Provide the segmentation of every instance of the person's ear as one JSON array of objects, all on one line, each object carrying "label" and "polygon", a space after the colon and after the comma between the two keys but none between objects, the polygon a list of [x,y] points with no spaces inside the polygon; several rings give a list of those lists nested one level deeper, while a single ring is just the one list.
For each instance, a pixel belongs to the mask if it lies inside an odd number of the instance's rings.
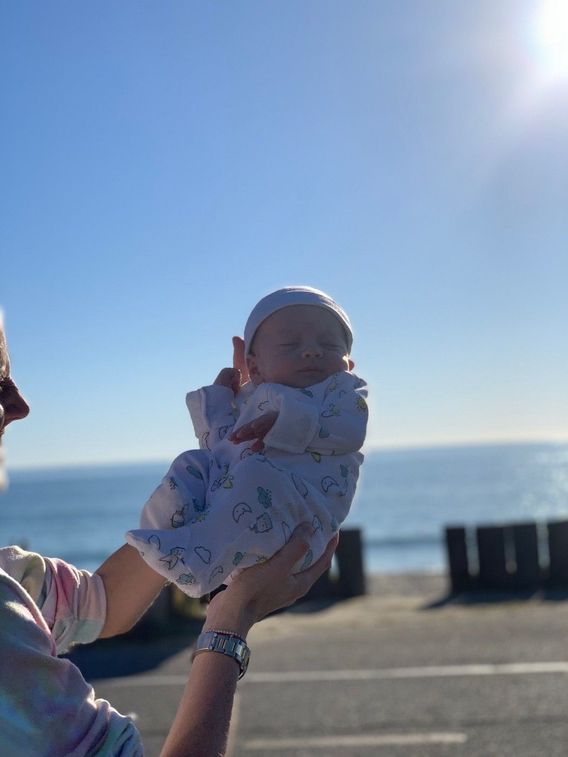
[{"label": "person's ear", "polygon": [[354,361],[349,358],[348,361],[349,366],[349,370],[352,371],[354,369],[355,365]]}]

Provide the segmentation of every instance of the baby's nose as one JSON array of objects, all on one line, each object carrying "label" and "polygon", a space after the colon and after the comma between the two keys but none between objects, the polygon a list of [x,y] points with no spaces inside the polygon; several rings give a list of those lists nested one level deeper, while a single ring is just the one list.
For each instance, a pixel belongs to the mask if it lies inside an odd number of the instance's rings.
[{"label": "baby's nose", "polygon": [[303,349],[303,355],[306,357],[314,357],[321,356],[322,352],[321,348],[316,344],[310,345],[305,345]]}]

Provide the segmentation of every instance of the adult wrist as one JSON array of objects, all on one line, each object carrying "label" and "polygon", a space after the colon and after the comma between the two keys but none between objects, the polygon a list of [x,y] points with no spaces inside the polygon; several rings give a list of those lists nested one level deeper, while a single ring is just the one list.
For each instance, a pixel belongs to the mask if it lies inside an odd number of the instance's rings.
[{"label": "adult wrist", "polygon": [[243,677],[247,670],[251,654],[250,649],[243,638],[229,631],[214,629],[216,630],[203,631],[199,636],[196,642],[196,646],[192,656],[192,661],[197,656],[205,652],[219,653],[232,659],[239,666],[239,680]]},{"label": "adult wrist", "polygon": [[247,635],[255,621],[253,615],[239,597],[233,597],[230,587],[229,588],[215,595],[208,606],[206,618],[203,627],[202,631],[205,632],[217,629],[223,629],[240,637],[246,639]]}]

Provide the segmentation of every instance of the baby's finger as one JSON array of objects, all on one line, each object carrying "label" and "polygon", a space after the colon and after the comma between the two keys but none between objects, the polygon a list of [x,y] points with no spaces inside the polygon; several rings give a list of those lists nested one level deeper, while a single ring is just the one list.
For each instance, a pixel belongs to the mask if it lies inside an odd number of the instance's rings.
[{"label": "baby's finger", "polygon": [[237,430],[233,431],[229,437],[230,441],[245,441],[249,439],[256,438],[252,430],[252,425],[249,423],[241,427]]}]

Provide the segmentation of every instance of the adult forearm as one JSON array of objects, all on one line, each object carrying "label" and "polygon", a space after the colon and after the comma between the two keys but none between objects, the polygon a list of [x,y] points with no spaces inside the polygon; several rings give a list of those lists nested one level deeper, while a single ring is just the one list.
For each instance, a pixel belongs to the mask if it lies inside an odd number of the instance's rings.
[{"label": "adult forearm", "polygon": [[[245,638],[254,623],[276,609],[290,605],[307,591],[329,566],[337,541],[337,535],[330,541],[324,555],[307,570],[299,574],[292,574],[293,567],[309,549],[308,537],[312,530],[310,524],[304,524],[295,531],[287,545],[268,561],[244,570],[235,577],[226,590],[217,594],[210,603],[203,629],[231,632]],[[240,667],[234,659],[214,651],[203,651],[195,657],[188,682],[161,757],[218,757],[225,754],[233,702]]]},{"label": "adult forearm", "polygon": [[196,656],[192,666],[191,672],[174,721],[161,753],[161,757],[218,757],[225,754],[226,750],[233,703],[239,671],[238,665],[232,658],[213,652],[205,652]]},{"label": "adult forearm", "polygon": [[108,637],[123,633],[131,629],[153,602],[166,582],[164,578],[151,569],[140,556],[137,550],[126,544],[114,553],[95,571],[104,580],[107,602],[107,612],[105,624],[100,637]]},{"label": "adult forearm", "polygon": [[[234,659],[215,652],[206,651],[198,654],[193,661],[190,675],[173,724],[160,757],[218,757],[226,752],[231,715],[239,672],[239,666]],[[238,582],[227,590],[216,595],[209,605],[203,631],[215,630],[229,632],[245,638],[257,618],[254,605],[250,602],[250,589],[241,590]]]}]

